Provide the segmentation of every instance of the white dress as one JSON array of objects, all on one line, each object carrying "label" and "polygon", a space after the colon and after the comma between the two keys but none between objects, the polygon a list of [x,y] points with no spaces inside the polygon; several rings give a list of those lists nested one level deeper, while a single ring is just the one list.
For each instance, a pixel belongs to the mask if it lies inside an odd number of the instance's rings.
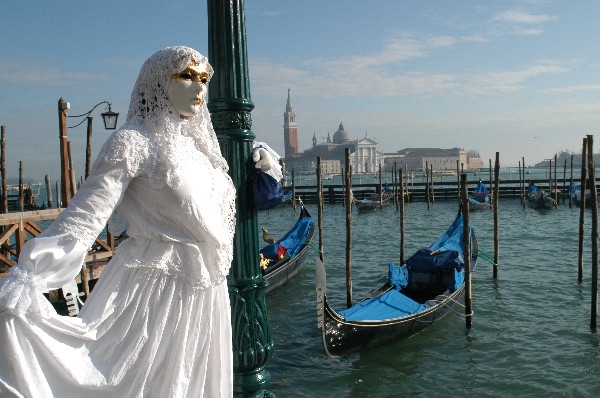
[{"label": "white dress", "polygon": [[[151,182],[148,169],[154,167],[151,138],[135,130],[119,130],[107,140],[91,173],[69,205],[40,237],[28,241],[21,254],[18,265],[0,285],[0,397],[219,397],[232,395],[232,350],[229,299],[226,278],[231,262],[235,218],[234,187],[226,172],[212,164],[185,133],[185,123],[181,123],[181,131],[169,137],[171,147],[180,155],[176,188]],[[80,270],[87,249],[98,235],[115,209],[126,224],[129,238],[120,244],[77,318],[59,316],[41,293],[50,289],[56,289],[74,278]]]}]

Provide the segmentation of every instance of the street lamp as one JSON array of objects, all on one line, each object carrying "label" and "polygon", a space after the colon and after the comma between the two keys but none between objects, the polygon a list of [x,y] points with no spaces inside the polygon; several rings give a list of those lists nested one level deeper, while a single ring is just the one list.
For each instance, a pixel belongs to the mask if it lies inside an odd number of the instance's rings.
[{"label": "street lamp", "polygon": [[92,128],[92,117],[89,116],[100,104],[107,104],[105,112],[101,114],[104,124],[106,130],[115,130],[119,113],[112,111],[110,102],[106,101],[102,101],[94,106],[91,110],[81,115],[67,116],[68,117],[76,118],[81,117],[87,117],[77,124],[68,128],[76,127],[82,124],[84,120],[88,120],[87,131],[86,162],[85,179],[89,176],[91,164],[91,150]]},{"label": "street lamp", "polygon": [[[105,112],[101,114],[104,124],[106,130],[112,130],[116,129],[116,126],[119,113],[112,111],[111,107],[111,103],[107,101],[102,101],[94,106],[91,110],[87,112],[80,115],[66,116],[71,118],[86,117],[90,115],[99,105],[103,104],[107,104]],[[82,124],[85,119],[84,118],[81,122],[73,126],[69,126],[68,128],[73,128],[78,126]]]},{"label": "street lamp", "polygon": [[[66,111],[70,108],[70,104],[61,98],[58,102],[60,151],[61,165],[62,200],[65,207],[70,200],[71,194],[74,194],[74,189],[75,183],[69,176],[69,169],[73,169],[68,164],[70,158],[67,137],[67,129],[76,127],[80,125],[86,120],[88,121],[87,130],[86,166],[85,175],[86,179],[90,172],[91,156],[92,118],[90,115],[96,108],[102,104],[106,104],[106,111],[101,114],[103,118],[105,129],[110,130],[116,129],[117,120],[119,114],[112,111],[110,102],[103,101],[93,106],[91,110],[79,115],[67,116]],[[72,126],[67,127],[66,122],[67,117],[72,118],[83,118],[80,122]]]}]

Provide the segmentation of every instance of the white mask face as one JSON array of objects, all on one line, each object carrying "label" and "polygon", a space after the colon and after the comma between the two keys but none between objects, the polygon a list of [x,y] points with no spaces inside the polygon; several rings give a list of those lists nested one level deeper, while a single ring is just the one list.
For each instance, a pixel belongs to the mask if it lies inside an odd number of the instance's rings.
[{"label": "white mask face", "polygon": [[190,117],[199,112],[204,102],[209,75],[206,67],[202,67],[191,63],[186,69],[179,73],[173,75],[170,80],[167,92],[173,108],[183,117]]}]

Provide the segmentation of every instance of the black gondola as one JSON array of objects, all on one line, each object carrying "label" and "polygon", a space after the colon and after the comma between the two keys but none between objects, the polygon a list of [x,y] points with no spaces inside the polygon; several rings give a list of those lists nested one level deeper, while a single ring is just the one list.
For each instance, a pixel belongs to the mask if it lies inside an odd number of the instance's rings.
[{"label": "black gondola", "polygon": [[261,263],[265,264],[263,271],[264,276],[269,283],[265,290],[265,294],[270,294],[278,288],[285,284],[300,271],[304,263],[314,231],[314,221],[312,217],[304,206],[302,205],[299,218],[296,223],[283,238],[264,247],[260,250],[261,258]]},{"label": "black gondola", "polygon": [[557,207],[557,203],[554,199],[549,191],[540,189],[531,181],[527,189],[527,193],[526,197],[528,206],[535,209],[551,209]]},{"label": "black gondola", "polygon": [[[323,345],[327,354],[331,356],[344,355],[375,347],[413,335],[431,325],[457,306],[464,295],[464,261],[462,255],[463,217],[460,213],[446,232],[428,248],[419,250],[399,268],[390,263],[390,279],[361,302],[344,311],[336,312],[327,301],[325,268],[322,261],[317,258],[317,302],[318,324],[322,332]],[[477,258],[477,240],[471,228],[471,270],[475,269]]]},{"label": "black gondola", "polygon": [[469,210],[472,211],[482,210],[486,209],[491,208],[491,203],[489,194],[488,194],[486,185],[480,180],[475,190],[468,196]]}]

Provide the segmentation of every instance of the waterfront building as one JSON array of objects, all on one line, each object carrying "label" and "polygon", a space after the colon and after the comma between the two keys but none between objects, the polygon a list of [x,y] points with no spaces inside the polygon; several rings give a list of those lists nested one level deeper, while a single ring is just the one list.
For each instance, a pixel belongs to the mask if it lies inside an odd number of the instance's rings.
[{"label": "waterfront building", "polygon": [[431,165],[435,171],[456,170],[456,161],[466,170],[477,170],[483,166],[478,154],[474,151],[466,151],[461,148],[442,149],[438,148],[406,148],[393,153],[383,153],[378,150],[378,143],[367,135],[360,139],[353,139],[351,134],[346,130],[341,122],[336,131],[327,135],[321,143],[317,142],[316,133],[313,133],[312,147],[300,153],[298,149],[298,126],[289,88],[284,117],[284,136],[285,154],[284,159],[287,170],[293,170],[300,174],[314,174],[316,165],[317,157],[321,157],[321,166],[323,174],[330,175],[342,173],[345,163],[345,151],[347,147],[350,151],[350,160],[354,174],[369,174],[376,173],[381,165],[382,171],[391,172],[395,163],[397,168],[406,167],[411,171],[423,171],[426,165]]},{"label": "waterfront building", "polygon": [[298,152],[298,134],[296,117],[291,98],[289,89],[284,118],[284,131],[285,161],[287,170],[294,170],[299,173],[313,174],[315,170],[317,157],[321,158],[322,173],[331,175],[342,173],[345,162],[345,149],[350,148],[350,159],[354,173],[372,173],[378,170],[379,163],[383,158],[382,154],[377,151],[377,142],[366,135],[361,139],[353,139],[350,133],[344,128],[343,123],[339,124],[338,128],[333,134],[328,133],[326,139],[319,143],[315,133],[313,134],[312,147],[302,152]]},{"label": "waterfront building", "polygon": [[465,170],[477,170],[483,167],[482,162],[478,154],[474,151],[466,151],[462,148],[455,147],[450,149],[434,148],[406,148],[393,153],[388,153],[384,155],[383,168],[386,171],[391,171],[395,164],[397,168],[405,168],[410,171],[423,171],[427,165],[435,171],[455,171],[457,163]]},{"label": "waterfront building", "polygon": [[285,158],[286,166],[288,170],[293,169],[301,173],[314,173],[317,157],[321,157],[321,162],[322,172],[329,175],[342,173],[345,162],[345,151],[347,147],[350,151],[350,160],[352,167],[354,173],[373,173],[377,171],[379,163],[383,158],[377,150],[377,142],[367,137],[360,139],[352,139],[350,133],[344,128],[343,123],[340,123],[337,131],[333,132],[333,136],[329,133],[324,141],[319,143],[317,141],[316,134],[313,134],[313,147],[302,152]]}]

